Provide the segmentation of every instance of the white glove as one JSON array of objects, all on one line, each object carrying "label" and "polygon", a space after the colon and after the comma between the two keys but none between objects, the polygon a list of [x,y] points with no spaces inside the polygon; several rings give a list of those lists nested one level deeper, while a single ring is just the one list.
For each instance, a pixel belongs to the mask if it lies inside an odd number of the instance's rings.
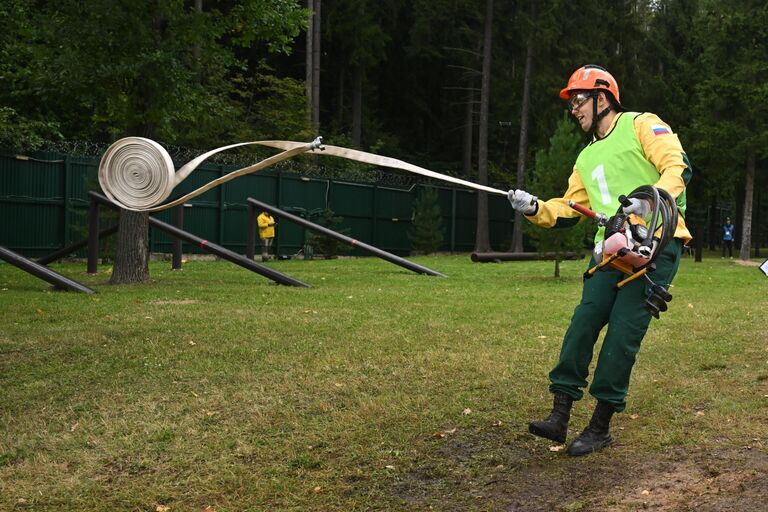
[{"label": "white glove", "polygon": [[536,213],[538,206],[538,198],[523,190],[518,190],[512,189],[508,191],[508,198],[514,210],[524,214],[530,215]]},{"label": "white glove", "polygon": [[645,217],[649,213],[650,209],[650,205],[648,201],[635,198],[629,198],[629,200],[632,204],[629,206],[624,206],[622,209],[623,213],[628,215],[630,214],[634,214],[640,217]]}]

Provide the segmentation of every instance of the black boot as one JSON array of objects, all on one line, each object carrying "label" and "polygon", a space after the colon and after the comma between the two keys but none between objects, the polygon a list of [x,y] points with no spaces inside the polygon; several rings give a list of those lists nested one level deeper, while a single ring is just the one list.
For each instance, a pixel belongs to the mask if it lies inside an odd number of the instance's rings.
[{"label": "black boot", "polygon": [[613,439],[609,431],[609,424],[614,411],[613,406],[605,402],[598,402],[588,426],[568,448],[568,453],[573,456],[581,456],[596,452],[612,444]]},{"label": "black boot", "polygon": [[534,421],[529,424],[529,432],[537,436],[549,439],[561,443],[565,442],[567,434],[567,430],[573,399],[567,395],[560,393],[555,393],[553,401],[553,409],[549,416],[543,421]]}]

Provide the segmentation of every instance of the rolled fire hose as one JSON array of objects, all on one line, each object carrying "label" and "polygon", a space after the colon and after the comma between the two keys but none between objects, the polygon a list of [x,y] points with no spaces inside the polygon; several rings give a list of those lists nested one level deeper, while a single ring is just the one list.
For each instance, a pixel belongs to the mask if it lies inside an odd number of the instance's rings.
[{"label": "rolled fire hose", "polygon": [[[237,177],[252,173],[306,152],[320,150],[320,154],[339,157],[378,166],[397,169],[448,182],[485,192],[506,196],[508,192],[434,172],[393,158],[341,147],[323,145],[320,137],[309,143],[289,141],[259,141],[240,143],[217,148],[195,158],[176,171],[170,155],[160,144],[149,139],[138,137],[127,137],[117,141],[110,146],[101,159],[98,175],[101,187],[107,197],[124,209],[135,211],[157,212],[181,204]],[[282,152],[218,178],[195,190],[168,203],[163,204],[175,188],[185,179],[206,159],[220,152],[245,145],[260,145],[283,150]]]}]

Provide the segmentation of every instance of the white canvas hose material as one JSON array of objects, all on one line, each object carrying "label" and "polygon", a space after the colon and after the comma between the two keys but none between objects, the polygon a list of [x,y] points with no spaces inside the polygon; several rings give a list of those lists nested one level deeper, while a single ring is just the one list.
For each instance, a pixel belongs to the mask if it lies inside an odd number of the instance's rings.
[{"label": "white canvas hose material", "polygon": [[[101,159],[98,176],[101,187],[107,197],[126,210],[156,212],[181,204],[237,177],[255,172],[302,153],[308,152],[344,158],[383,167],[398,169],[428,177],[457,184],[480,191],[506,196],[508,192],[438,173],[392,158],[336,146],[323,146],[320,137],[309,143],[286,141],[257,141],[234,144],[215,149],[195,158],[176,171],[171,158],[167,151],[155,141],[139,137],[128,137],[117,141],[109,147]],[[246,145],[260,145],[284,150],[279,153],[250,166],[229,173],[171,202],[162,204],[171,194],[174,188],[180,183],[205,160],[214,154],[233,148]]]}]

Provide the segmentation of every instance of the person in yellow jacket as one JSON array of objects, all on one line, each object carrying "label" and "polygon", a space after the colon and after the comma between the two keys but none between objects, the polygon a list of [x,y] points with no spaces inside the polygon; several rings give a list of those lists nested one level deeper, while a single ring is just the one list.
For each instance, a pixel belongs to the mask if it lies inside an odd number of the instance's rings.
[{"label": "person in yellow jacket", "polygon": [[275,227],[276,223],[273,217],[266,211],[262,211],[257,218],[257,222],[262,249],[262,261],[265,262],[270,258],[270,250],[275,234]]},{"label": "person in yellow jacket", "polygon": [[[601,66],[587,65],[576,70],[560,93],[561,99],[568,101],[569,111],[584,131],[592,135],[592,140],[578,155],[564,196],[543,201],[523,190],[509,190],[508,197],[513,208],[533,223],[544,228],[566,227],[577,223],[583,217],[568,205],[569,200],[610,216],[620,208],[619,195],[628,195],[639,186],[652,185],[665,190],[676,200],[679,216],[673,239],[655,259],[654,281],[667,289],[678,269],[682,246],[692,239],[684,220],[686,201],[685,188],[691,177],[691,166],[676,134],[656,114],[627,112],[622,105],[617,81]],[[559,442],[566,441],[572,403],[583,397],[595,345],[602,328],[608,326],[589,390],[597,402],[589,425],[568,447],[568,454],[578,456],[597,451],[613,443],[608,426],[613,414],[624,410],[632,368],[652,315],[643,307],[650,291],[643,279],[633,280],[617,290],[615,285],[627,276],[616,269],[609,268],[585,279],[581,302],[576,308],[563,341],[558,362],[549,375],[550,391],[554,396],[553,410],[546,419],[529,423],[529,431],[535,435]],[[632,205],[622,206],[623,213],[644,216],[651,207],[644,199],[631,198]],[[596,249],[600,247],[604,231],[601,227],[595,237]],[[601,256],[594,255],[589,266],[594,266]]]}]

